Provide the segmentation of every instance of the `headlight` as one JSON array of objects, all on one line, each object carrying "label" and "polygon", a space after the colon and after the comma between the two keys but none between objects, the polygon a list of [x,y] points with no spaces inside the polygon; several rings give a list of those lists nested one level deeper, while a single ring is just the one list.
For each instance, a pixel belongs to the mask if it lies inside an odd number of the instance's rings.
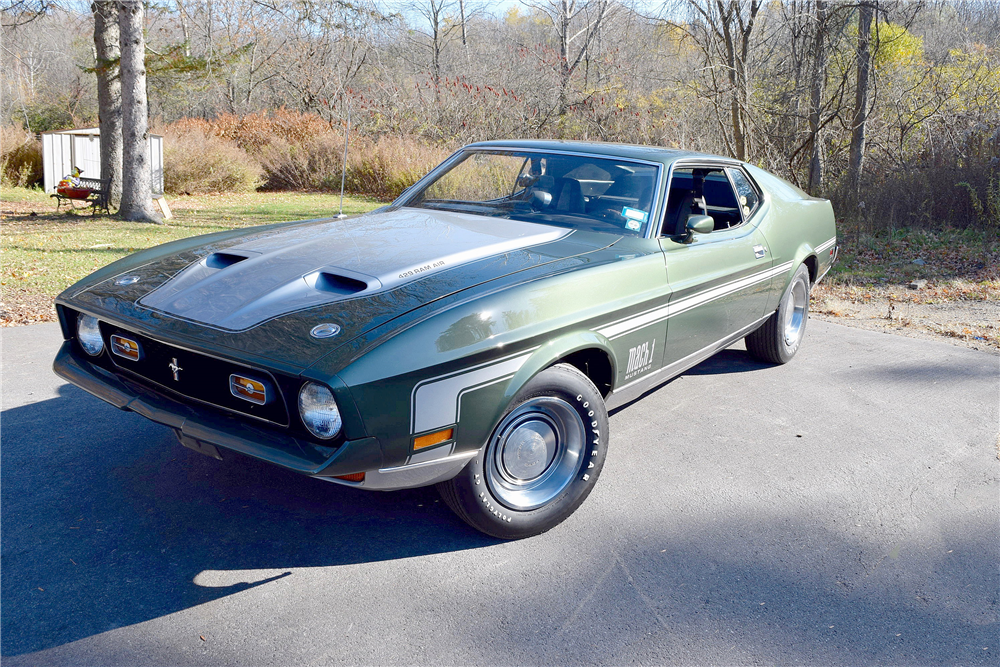
[{"label": "headlight", "polygon": [[329,439],[334,437],[340,432],[342,425],[342,419],[337,405],[330,389],[317,383],[309,382],[300,389],[298,402],[300,415],[305,426],[315,436],[322,439]]},{"label": "headlight", "polygon": [[100,355],[104,347],[104,342],[101,335],[97,319],[88,315],[80,314],[77,323],[77,338],[81,346],[89,355],[94,356]]}]

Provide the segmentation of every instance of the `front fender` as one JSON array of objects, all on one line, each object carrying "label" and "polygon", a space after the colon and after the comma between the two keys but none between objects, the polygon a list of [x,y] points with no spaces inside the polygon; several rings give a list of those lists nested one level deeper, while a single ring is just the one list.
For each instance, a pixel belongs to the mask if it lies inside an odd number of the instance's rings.
[{"label": "front fender", "polygon": [[546,343],[537,349],[512,378],[504,394],[504,411],[525,384],[541,371],[576,353],[587,350],[598,350],[606,356],[611,368],[611,378],[617,377],[617,368],[616,359],[609,341],[602,335],[593,331],[582,330],[567,333]]},{"label": "front fender", "polygon": [[461,439],[457,451],[474,451],[486,444],[494,429],[517,395],[531,379],[544,370],[581,352],[589,352],[604,355],[610,367],[610,377],[615,377],[617,372],[615,356],[609,343],[605,337],[592,331],[580,330],[566,333],[517,358],[519,366],[509,380],[463,392],[459,397],[458,423]]}]

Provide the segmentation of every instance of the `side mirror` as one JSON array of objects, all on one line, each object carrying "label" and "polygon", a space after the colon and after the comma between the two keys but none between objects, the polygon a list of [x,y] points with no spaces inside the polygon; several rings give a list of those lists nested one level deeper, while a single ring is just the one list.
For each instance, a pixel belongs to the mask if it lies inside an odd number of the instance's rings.
[{"label": "side mirror", "polygon": [[711,216],[703,215],[690,215],[685,226],[685,230],[686,234],[681,241],[683,244],[690,244],[693,240],[694,234],[705,234],[713,231],[715,225],[714,220]]},{"label": "side mirror", "polygon": [[686,228],[689,234],[694,233],[704,234],[712,232],[715,226],[715,221],[711,216],[705,215],[691,215],[688,219],[686,226]]}]

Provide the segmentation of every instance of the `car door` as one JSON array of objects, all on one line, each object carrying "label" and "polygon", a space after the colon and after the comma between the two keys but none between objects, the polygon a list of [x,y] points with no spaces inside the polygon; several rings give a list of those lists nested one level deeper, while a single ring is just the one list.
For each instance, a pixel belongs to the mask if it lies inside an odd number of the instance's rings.
[{"label": "car door", "polygon": [[631,259],[626,259],[629,267],[619,273],[623,280],[627,280],[633,294],[638,297],[627,316],[620,317],[597,330],[608,339],[617,361],[616,391],[641,382],[661,368],[667,330],[667,311],[669,307],[669,287],[666,282],[660,249],[655,239],[643,239],[629,242],[632,247],[620,248],[630,255],[633,248],[643,254]]},{"label": "car door", "polygon": [[[682,365],[723,340],[759,321],[764,314],[770,288],[772,263],[766,240],[758,229],[761,197],[741,168],[736,165],[697,163],[689,165],[677,165],[672,171],[661,243],[671,293],[663,365]],[[715,222],[715,229],[708,233],[683,233],[688,215],[708,214]]]}]

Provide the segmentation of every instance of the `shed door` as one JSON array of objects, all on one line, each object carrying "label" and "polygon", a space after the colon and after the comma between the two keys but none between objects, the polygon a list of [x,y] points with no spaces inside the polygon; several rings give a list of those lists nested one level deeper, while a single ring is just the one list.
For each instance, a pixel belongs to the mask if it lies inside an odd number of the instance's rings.
[{"label": "shed door", "polygon": [[43,181],[46,193],[53,193],[58,182],[72,171],[71,148],[71,139],[69,135],[51,133],[53,134],[43,134]]},{"label": "shed door", "polygon": [[100,139],[98,135],[73,135],[74,151],[74,166],[78,167],[82,170],[82,174],[84,178],[101,179],[100,154]]}]

